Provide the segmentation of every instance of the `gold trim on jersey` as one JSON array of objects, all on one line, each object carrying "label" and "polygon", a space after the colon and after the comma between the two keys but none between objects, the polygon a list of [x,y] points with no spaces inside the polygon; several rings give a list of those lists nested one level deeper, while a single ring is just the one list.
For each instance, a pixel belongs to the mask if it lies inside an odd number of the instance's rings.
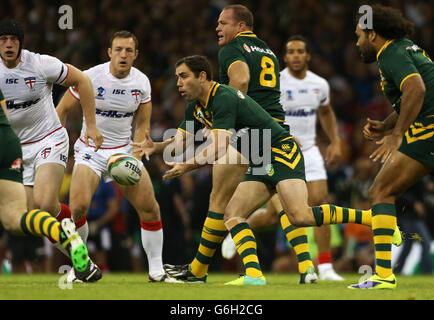
[{"label": "gold trim on jersey", "polygon": [[294,137],[290,136],[288,137],[287,137],[279,141],[280,142],[282,142],[293,138]]},{"label": "gold trim on jersey", "polygon": [[210,131],[222,131],[228,133],[230,133],[231,135],[234,133],[229,130],[223,129],[213,129]]},{"label": "gold trim on jersey", "polygon": [[258,37],[251,31],[241,31],[243,32],[238,32],[240,33],[236,34],[234,38],[237,38],[238,36],[253,37]]},{"label": "gold trim on jersey", "polygon": [[192,135],[194,135],[194,134],[187,131],[181,128],[178,128],[179,131]]},{"label": "gold trim on jersey", "polygon": [[378,61],[380,54],[395,40],[389,40],[385,42],[378,52],[376,56],[377,61]]},{"label": "gold trim on jersey", "polygon": [[205,110],[207,108],[210,96],[211,96],[211,92],[213,97],[214,96],[217,88],[221,85],[220,84],[216,82],[213,82],[213,83],[208,93],[207,99],[205,105],[203,106]]},{"label": "gold trim on jersey", "polygon": [[240,62],[245,62],[241,60],[237,60],[233,62],[232,62],[227,69],[227,72],[228,74],[230,69],[235,63]]},{"label": "gold trim on jersey", "polygon": [[408,144],[421,140],[426,140],[434,136],[434,124],[430,124],[426,126],[418,122],[415,122],[415,123],[411,125],[409,129],[406,131],[405,136]]},{"label": "gold trim on jersey", "polygon": [[408,75],[404,78],[403,79],[400,84],[400,91],[402,91],[402,86],[404,82],[405,81],[409,78],[413,76],[419,75],[420,77],[420,73],[413,73]]},{"label": "gold trim on jersey", "polygon": [[286,121],[284,120],[283,120],[272,117],[274,121],[275,120],[277,122],[282,123]]}]

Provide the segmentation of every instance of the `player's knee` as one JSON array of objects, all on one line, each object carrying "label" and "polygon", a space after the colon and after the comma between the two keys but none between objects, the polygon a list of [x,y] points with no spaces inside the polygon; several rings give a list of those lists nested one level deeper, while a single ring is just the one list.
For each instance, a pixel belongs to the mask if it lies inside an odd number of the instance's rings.
[{"label": "player's knee", "polygon": [[209,204],[211,212],[212,211],[221,212],[225,212],[226,207],[230,200],[232,195],[228,195],[220,190],[214,191],[214,188],[212,192],[211,192]]},{"label": "player's knee", "polygon": [[290,222],[293,226],[300,227],[306,226],[306,217],[302,212],[301,210],[290,210],[287,212],[286,213]]},{"label": "player's knee", "polygon": [[142,205],[142,206],[135,208],[139,216],[143,221],[147,221],[151,220],[155,221],[160,219],[160,209],[159,205],[156,200],[151,201],[153,202],[147,202]]},{"label": "player's knee", "polygon": [[60,208],[60,204],[56,201],[54,201],[47,199],[43,199],[39,201],[38,202],[35,198],[34,203],[34,207],[47,212],[51,214],[53,216],[57,216],[59,213]]},{"label": "player's knee", "polygon": [[14,217],[7,217],[6,219],[2,219],[2,221],[1,222],[5,230],[11,233],[18,234],[22,233],[21,229],[20,220],[22,220]]},{"label": "player's knee", "polygon": [[76,204],[71,204],[70,209],[71,209],[71,213],[74,220],[75,221],[80,221],[85,218],[89,205],[88,205],[84,203],[74,203]]},{"label": "player's knee", "polygon": [[388,186],[383,185],[379,183],[375,183],[370,187],[368,195],[371,202],[372,203],[381,202],[385,199],[389,197],[394,195],[390,187]]}]

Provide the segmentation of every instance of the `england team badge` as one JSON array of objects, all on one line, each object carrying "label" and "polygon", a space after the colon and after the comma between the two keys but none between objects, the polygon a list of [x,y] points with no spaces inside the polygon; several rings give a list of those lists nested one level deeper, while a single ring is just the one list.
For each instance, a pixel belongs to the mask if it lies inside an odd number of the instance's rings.
[{"label": "england team badge", "polygon": [[36,81],[36,77],[27,77],[25,78],[24,79],[25,83],[30,90],[33,91],[36,89],[34,88]]}]

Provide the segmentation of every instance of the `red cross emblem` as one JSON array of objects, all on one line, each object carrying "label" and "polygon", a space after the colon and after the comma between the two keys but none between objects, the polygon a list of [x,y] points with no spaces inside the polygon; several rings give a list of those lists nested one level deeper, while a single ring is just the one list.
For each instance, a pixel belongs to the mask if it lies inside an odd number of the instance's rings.
[{"label": "red cross emblem", "polygon": [[132,92],[130,93],[134,96],[132,97],[135,97],[136,102],[138,101],[140,93],[140,90],[134,89],[130,91]]},{"label": "red cross emblem", "polygon": [[34,89],[33,88],[34,83],[35,85],[36,79],[35,77],[26,77],[28,78],[24,78],[26,86],[27,85],[30,89]]}]

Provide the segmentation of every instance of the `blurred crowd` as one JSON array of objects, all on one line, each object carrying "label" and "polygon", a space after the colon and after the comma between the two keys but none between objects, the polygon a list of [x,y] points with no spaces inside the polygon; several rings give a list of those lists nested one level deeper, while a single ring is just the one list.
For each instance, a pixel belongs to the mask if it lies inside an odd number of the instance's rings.
[{"label": "blurred crowd", "polygon": [[[21,1],[3,0],[0,18],[13,17],[22,23],[25,31],[24,48],[36,52],[52,55],[83,70],[108,60],[107,49],[109,38],[116,31],[124,29],[132,31],[139,38],[139,55],[134,65],[149,77],[152,87],[152,102],[151,135],[154,141],[161,141],[166,130],[177,127],[183,118],[185,102],[177,92],[173,64],[184,55],[205,54],[213,64],[214,80],[218,80],[216,22],[221,9],[228,4],[240,3],[249,7],[254,14],[255,24],[254,33],[267,42],[278,58],[283,69],[283,49],[285,41],[292,35],[301,34],[309,39],[312,49],[311,70],[328,80],[331,88],[331,103],[336,114],[342,139],[343,159],[328,169],[331,203],[363,209],[369,208],[367,192],[380,166],[367,158],[377,146],[362,137],[361,130],[367,117],[383,120],[392,110],[381,92],[376,64],[366,65],[361,61],[355,43],[355,16],[360,5],[370,1],[318,0],[273,1],[269,0],[241,1],[219,0],[161,0],[157,1],[109,0],[91,2],[82,0],[70,1],[35,0]],[[161,157],[153,156],[145,165],[150,173],[161,209],[164,231],[164,262],[174,264],[190,262],[196,252],[201,230],[208,208],[208,199],[211,188],[211,171],[209,166],[168,182],[160,180],[167,167]],[[94,261],[107,271],[145,271],[138,219],[133,209],[112,183],[102,183],[89,213],[90,233],[89,249],[95,257]],[[406,242],[396,266],[402,268],[414,242],[422,244],[420,272],[432,273],[431,236],[434,232],[434,177],[430,176],[404,195],[398,204],[398,222],[406,233]],[[26,242],[3,232],[0,242],[0,261],[4,260],[3,273],[8,271],[7,261],[12,262],[13,271],[30,272],[57,271],[58,265],[65,263],[64,258],[41,239],[33,238]],[[372,238],[370,229],[354,225],[333,227],[332,238],[336,271],[355,271],[361,265],[374,263]],[[279,225],[257,231],[258,251],[265,271],[296,271],[295,258],[279,232]],[[413,40],[429,53],[434,54],[434,7],[431,0],[379,1],[400,8],[417,27]],[[73,145],[80,132],[82,115],[79,110],[69,117],[67,125],[71,146],[69,163],[60,197],[62,202],[68,203],[68,191],[73,162]],[[73,29],[60,30],[58,23],[61,14],[57,10],[64,4],[71,5],[73,12]],[[217,253],[210,270],[236,270],[239,266],[235,258],[227,262]],[[318,144],[323,150],[329,141],[318,127]],[[53,99],[56,103],[64,92],[64,88],[55,86]],[[315,248],[314,238],[310,237],[311,248]]]}]

